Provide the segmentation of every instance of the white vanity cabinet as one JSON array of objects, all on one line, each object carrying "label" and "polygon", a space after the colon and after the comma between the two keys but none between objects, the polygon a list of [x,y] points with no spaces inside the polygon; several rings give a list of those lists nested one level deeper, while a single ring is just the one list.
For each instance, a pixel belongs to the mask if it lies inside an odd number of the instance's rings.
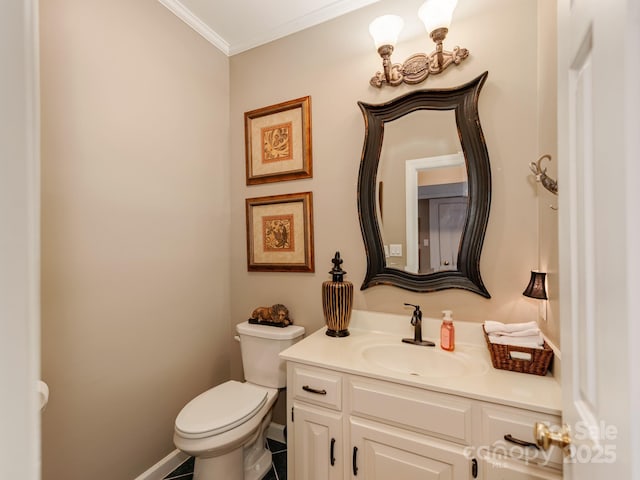
[{"label": "white vanity cabinet", "polygon": [[471,404],[463,400],[451,400],[448,395],[435,394],[417,389],[289,362],[287,400],[290,411],[288,422],[288,477],[296,480],[353,479],[444,479],[466,480],[473,478],[474,461],[465,454],[465,447],[470,446],[472,429]]},{"label": "white vanity cabinet", "polygon": [[[562,392],[554,377],[522,374],[492,368],[481,325],[458,321],[456,327],[457,346],[455,352],[441,352],[403,343],[402,339],[412,336],[411,324],[402,316],[353,310],[349,336],[338,338],[327,336],[324,329],[318,330],[279,354],[287,365],[287,409],[288,479],[296,480],[561,480],[563,455],[555,446],[545,453],[534,446],[533,425],[543,421],[553,427],[561,425]],[[422,318],[425,338],[437,338],[440,320]]]},{"label": "white vanity cabinet", "polygon": [[343,455],[344,446],[343,439],[342,390],[343,379],[341,374],[289,363],[287,368],[288,372],[287,406],[290,410],[287,429],[288,433],[287,444],[296,447],[288,451],[288,478],[303,480],[339,480],[344,478]]},{"label": "white vanity cabinet", "polygon": [[288,478],[295,480],[331,480],[344,479],[389,480],[435,479],[470,480],[476,478],[488,480],[560,480],[562,458],[559,451],[544,454],[525,443],[533,441],[533,424],[537,421],[545,421],[553,425],[560,424],[560,418],[554,415],[506,406],[441,392],[289,361],[287,365],[288,377],[287,401],[288,409]]}]

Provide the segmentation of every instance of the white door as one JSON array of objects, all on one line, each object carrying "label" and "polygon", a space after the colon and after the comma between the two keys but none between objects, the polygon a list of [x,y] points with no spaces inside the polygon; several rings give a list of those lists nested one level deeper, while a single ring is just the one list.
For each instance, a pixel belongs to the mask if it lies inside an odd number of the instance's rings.
[{"label": "white door", "polygon": [[38,299],[39,269],[38,227],[39,223],[38,163],[39,153],[38,136],[37,53],[37,0],[5,0],[0,5],[0,63],[2,70],[0,77],[0,429],[0,453],[1,477],[35,480],[40,477],[39,458],[39,405],[35,387],[39,374],[39,303]]},{"label": "white door", "polygon": [[640,479],[639,443],[640,339],[640,290],[638,249],[640,245],[640,182],[639,111],[640,8],[638,1],[612,0],[558,0],[558,100],[560,285],[563,405],[564,421],[572,430],[571,455],[564,467],[565,479]]},{"label": "white door", "polygon": [[434,272],[457,270],[457,261],[462,233],[467,214],[468,202],[468,197],[451,197],[451,198],[429,199],[430,246],[431,267]]}]

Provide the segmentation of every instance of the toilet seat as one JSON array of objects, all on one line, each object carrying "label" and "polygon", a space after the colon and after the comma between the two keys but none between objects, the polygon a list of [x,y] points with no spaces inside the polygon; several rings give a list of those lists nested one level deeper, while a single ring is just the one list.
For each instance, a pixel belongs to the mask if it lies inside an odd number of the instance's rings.
[{"label": "toilet seat", "polygon": [[215,387],[199,395],[187,404],[178,415],[175,424],[176,431],[184,438],[190,438],[194,439],[215,436],[228,431],[244,423],[255,415],[267,401],[268,389],[248,383],[243,383],[231,380]]}]

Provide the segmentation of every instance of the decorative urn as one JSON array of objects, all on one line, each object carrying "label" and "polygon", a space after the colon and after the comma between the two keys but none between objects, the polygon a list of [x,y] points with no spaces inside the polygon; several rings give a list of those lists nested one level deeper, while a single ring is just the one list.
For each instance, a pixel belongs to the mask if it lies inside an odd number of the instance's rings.
[{"label": "decorative urn", "polygon": [[322,287],[322,298],[323,310],[327,327],[326,335],[336,337],[342,337],[350,335],[348,329],[352,310],[353,300],[353,287],[352,283],[343,279],[344,275],[348,272],[342,270],[341,265],[343,261],[340,257],[340,253],[337,252],[332,260],[333,266],[332,270],[329,272],[332,276],[332,280],[323,282]]}]

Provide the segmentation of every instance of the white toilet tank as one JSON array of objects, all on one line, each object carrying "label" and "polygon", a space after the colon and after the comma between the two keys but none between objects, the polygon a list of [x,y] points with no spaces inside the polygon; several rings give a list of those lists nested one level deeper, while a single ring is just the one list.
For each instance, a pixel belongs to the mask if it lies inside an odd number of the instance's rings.
[{"label": "white toilet tank", "polygon": [[235,326],[239,335],[244,373],[247,382],[271,388],[282,388],[286,386],[286,363],[279,358],[279,353],[303,338],[304,332],[304,327],[296,325],[289,325],[285,327],[276,327],[250,323],[246,321]]}]

